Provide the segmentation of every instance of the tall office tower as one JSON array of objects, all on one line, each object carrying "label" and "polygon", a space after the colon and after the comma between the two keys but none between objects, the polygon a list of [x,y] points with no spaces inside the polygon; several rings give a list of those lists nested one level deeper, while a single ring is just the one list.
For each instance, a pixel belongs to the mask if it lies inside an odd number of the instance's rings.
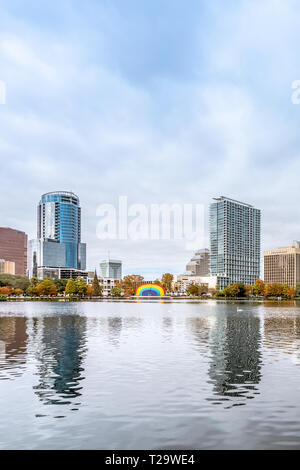
[{"label": "tall office tower", "polygon": [[25,275],[27,267],[27,236],[23,231],[16,230],[9,228],[4,228],[0,227],[0,258],[15,263],[15,275]]},{"label": "tall office tower", "polygon": [[187,265],[185,270],[195,276],[209,276],[210,270],[210,251],[207,249],[201,249],[196,252],[194,256]]},{"label": "tall office tower", "polygon": [[108,278],[112,279],[121,280],[122,278],[122,261],[118,260],[105,260],[100,263],[100,276],[104,278]]},{"label": "tall office tower", "polygon": [[240,282],[253,285],[260,276],[261,225],[261,211],[250,205],[221,196],[218,198],[214,198],[214,202],[210,205],[210,236],[211,252],[210,267],[211,275],[218,277],[218,284],[221,289],[233,283]]},{"label": "tall office tower", "polygon": [[81,243],[81,211],[79,198],[73,193],[64,191],[47,193],[42,196],[38,207],[37,228],[37,239],[30,241],[29,250],[29,276],[46,277],[60,277],[63,270],[63,277],[69,277],[69,270],[80,270],[84,271],[86,268],[86,244]]},{"label": "tall office tower", "polygon": [[265,283],[273,283],[275,282],[283,284],[285,283],[292,287],[296,287],[297,283],[300,283],[300,242],[294,241],[291,247],[280,248],[264,252],[264,279]]}]

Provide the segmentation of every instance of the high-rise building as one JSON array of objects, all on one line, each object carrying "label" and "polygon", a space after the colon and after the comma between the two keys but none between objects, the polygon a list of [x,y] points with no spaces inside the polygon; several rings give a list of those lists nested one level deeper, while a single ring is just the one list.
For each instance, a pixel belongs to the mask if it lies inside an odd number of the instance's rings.
[{"label": "high-rise building", "polygon": [[290,247],[279,248],[277,249],[264,252],[264,279],[265,283],[272,283],[276,282],[281,284],[285,283],[295,288],[297,283],[300,283],[300,242],[294,241]]},{"label": "high-rise building", "polygon": [[210,270],[210,251],[207,249],[203,249],[197,251],[194,256],[187,265],[186,267],[186,271],[192,275],[197,276],[209,276]]},{"label": "high-rise building", "polygon": [[240,282],[253,285],[260,276],[261,225],[261,211],[248,204],[222,196],[218,198],[215,198],[210,207],[210,242],[211,246],[210,269],[211,276],[218,276],[218,284],[221,289],[236,282]]},{"label": "high-rise building", "polygon": [[25,275],[27,267],[27,236],[24,232],[10,228],[4,228],[0,227],[0,258],[6,260],[10,261],[15,263],[15,275]]},{"label": "high-rise building", "polygon": [[8,261],[1,259],[0,260],[0,274],[10,274],[15,275],[15,262]]},{"label": "high-rise building", "polygon": [[37,228],[37,239],[31,240],[29,244],[29,276],[42,278],[52,273],[52,277],[56,277],[67,270],[74,275],[74,270],[83,271],[86,269],[86,244],[81,243],[81,211],[79,198],[73,193],[64,191],[47,193],[42,196],[38,207]]},{"label": "high-rise building", "polygon": [[100,276],[103,278],[108,278],[117,280],[121,280],[122,278],[122,261],[118,260],[105,260],[100,263]]}]

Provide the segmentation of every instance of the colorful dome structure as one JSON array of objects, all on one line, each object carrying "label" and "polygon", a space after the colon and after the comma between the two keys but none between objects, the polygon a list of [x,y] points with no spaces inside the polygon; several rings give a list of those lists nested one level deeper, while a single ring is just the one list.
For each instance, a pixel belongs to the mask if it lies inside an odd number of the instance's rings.
[{"label": "colorful dome structure", "polygon": [[136,292],[136,296],[141,297],[161,297],[165,296],[165,289],[161,286],[157,284],[147,283],[149,284],[143,284],[137,288]]}]

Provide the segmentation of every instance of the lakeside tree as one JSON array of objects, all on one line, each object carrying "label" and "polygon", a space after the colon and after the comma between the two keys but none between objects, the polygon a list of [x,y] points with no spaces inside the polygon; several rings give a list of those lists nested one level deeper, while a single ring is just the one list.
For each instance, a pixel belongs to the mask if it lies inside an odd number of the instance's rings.
[{"label": "lakeside tree", "polygon": [[14,289],[21,289],[22,291],[26,291],[26,289],[30,286],[30,282],[28,278],[24,275],[23,275],[22,275],[0,274],[0,287],[11,287]]},{"label": "lakeside tree", "polygon": [[69,279],[66,286],[65,293],[67,295],[74,295],[76,292],[76,285],[74,280],[73,279]]},{"label": "lakeside tree", "polygon": [[37,296],[38,294],[37,287],[33,285],[32,285],[28,287],[26,291],[26,294],[30,296]]},{"label": "lakeside tree", "polygon": [[54,279],[53,282],[57,290],[57,292],[61,294],[65,292],[66,287],[68,280],[69,279]]},{"label": "lakeside tree", "polygon": [[122,293],[122,289],[118,287],[115,287],[111,289],[110,295],[113,297],[121,297]]},{"label": "lakeside tree", "polygon": [[162,279],[161,284],[163,288],[164,288],[167,293],[172,292],[172,285],[174,278],[174,276],[173,275],[169,273],[165,273],[162,277]]},{"label": "lakeside tree", "polygon": [[199,286],[193,283],[188,286],[187,291],[186,291],[189,296],[198,296],[199,294]]},{"label": "lakeside tree", "polygon": [[102,296],[103,286],[100,285],[96,270],[95,271],[94,277],[93,281],[92,286],[93,287],[94,295],[98,297],[101,296]]},{"label": "lakeside tree", "polygon": [[14,289],[13,294],[13,295],[18,296],[22,296],[24,293],[22,289]]},{"label": "lakeside tree", "polygon": [[82,278],[78,277],[77,277],[75,281],[75,293],[79,295],[79,296],[83,296],[86,294],[87,290],[87,285],[85,281]]},{"label": "lakeside tree", "polygon": [[264,291],[264,296],[268,297],[272,295],[272,285],[269,283],[268,282],[265,286]]},{"label": "lakeside tree", "polygon": [[0,287],[0,294],[3,295],[7,296],[11,295],[13,291],[12,287],[8,286],[2,286],[4,287]]},{"label": "lakeside tree", "polygon": [[87,287],[86,294],[90,299],[94,294],[94,290],[92,286],[93,285],[88,285]]},{"label": "lakeside tree", "polygon": [[57,295],[57,290],[55,285],[53,281],[49,280],[44,280],[36,286],[36,288],[38,295],[48,296],[52,296]]},{"label": "lakeside tree", "polygon": [[138,275],[127,275],[129,276],[125,276],[122,282],[122,288],[124,291],[124,296],[128,297],[134,295],[136,291],[137,288],[143,283],[144,279],[142,276]]},{"label": "lakeside tree", "polygon": [[292,287],[290,287],[287,292],[287,298],[292,299],[295,297],[295,289]]},{"label": "lakeside tree", "polygon": [[248,297],[249,296],[253,294],[253,286],[249,284],[247,284],[245,288],[245,293]]},{"label": "lakeside tree", "polygon": [[258,279],[259,280],[256,280],[254,285],[253,288],[253,294],[256,296],[264,296],[265,286],[263,281]]}]

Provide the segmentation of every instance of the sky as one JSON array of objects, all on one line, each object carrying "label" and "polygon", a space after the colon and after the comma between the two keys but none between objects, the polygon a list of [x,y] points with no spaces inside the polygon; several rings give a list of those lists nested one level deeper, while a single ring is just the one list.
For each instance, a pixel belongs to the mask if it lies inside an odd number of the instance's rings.
[{"label": "sky", "polygon": [[292,103],[292,83],[300,78],[300,4],[295,0],[155,0],[149,2],[139,0],[35,1],[0,0],[0,80],[6,84],[6,103],[0,105],[0,194],[1,200],[0,225],[24,230],[33,239],[36,235],[36,210],[41,194],[58,190],[74,191],[80,198],[82,209],[82,241],[87,243],[88,268],[92,270],[110,253],[111,258],[122,259],[125,274],[138,273],[150,280],[165,272],[182,273],[193,252],[187,249],[184,240],[98,240],[97,235],[97,208],[102,204],[117,204],[119,196],[128,196],[128,204],[203,204],[205,208],[205,245],[209,247],[208,228],[208,209],[212,198],[222,195],[251,204],[262,210],[262,250],[285,246],[300,238],[299,176],[300,170],[300,106]]}]

